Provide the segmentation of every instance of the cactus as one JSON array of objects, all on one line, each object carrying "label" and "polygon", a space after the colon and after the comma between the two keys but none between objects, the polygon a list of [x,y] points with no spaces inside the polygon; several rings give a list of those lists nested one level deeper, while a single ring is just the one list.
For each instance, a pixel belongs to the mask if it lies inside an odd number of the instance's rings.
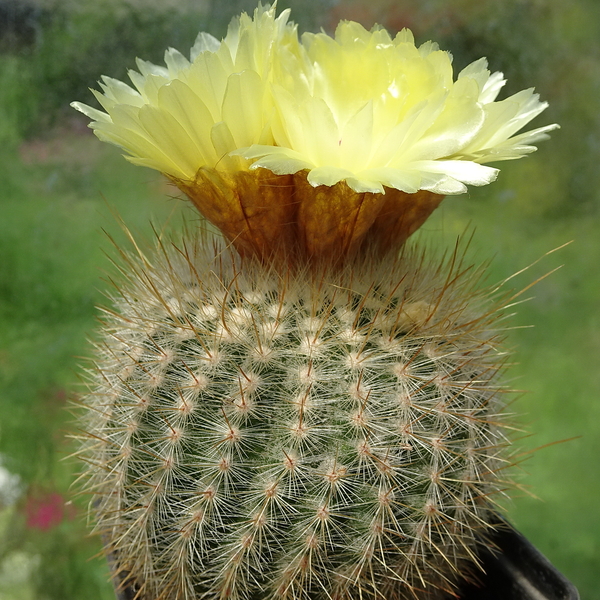
[{"label": "cactus", "polygon": [[477,546],[495,526],[495,498],[512,484],[504,472],[511,459],[502,410],[500,327],[506,299],[479,287],[484,270],[466,266],[462,249],[440,261],[403,246],[445,197],[493,182],[499,171],[486,163],[518,158],[535,150],[555,124],[516,134],[547,107],[530,88],[497,102],[504,80],[480,58],[453,77],[451,56],[430,42],[417,47],[408,29],[393,37],[384,30],[343,21],[332,38],[323,33],[299,35],[287,12],[259,5],[252,18],[245,14],[233,20],[223,41],[201,33],[187,58],[172,48],[165,53],[166,68],[138,60],[139,72],[129,72],[133,87],[105,76],[95,95],[105,112],[78,102],[72,105],[90,118],[98,138],[120,146],[133,163],[157,169],[187,195],[204,218],[219,229],[223,239],[187,234],[179,245],[161,243],[149,254],[125,255],[113,308],[107,309],[82,416],[85,491],[93,493],[97,524],[120,581],[144,600],[262,600],[431,599],[456,591],[460,579],[478,571]]},{"label": "cactus", "polygon": [[483,271],[465,267],[460,251],[440,263],[413,249],[374,265],[367,257],[339,269],[278,270],[249,259],[242,261],[225,247],[212,247],[197,236],[178,247],[162,244],[154,257],[129,257],[114,302],[117,310],[107,310],[86,406],[85,429],[90,433],[82,451],[89,466],[87,488],[96,495],[97,529],[104,535],[126,581],[146,599],[352,597],[429,598],[435,590],[453,590],[459,570],[472,561],[477,537],[485,536],[496,494],[505,488],[506,440],[499,413],[502,403],[497,375],[503,360],[497,344],[501,305],[477,287]]}]

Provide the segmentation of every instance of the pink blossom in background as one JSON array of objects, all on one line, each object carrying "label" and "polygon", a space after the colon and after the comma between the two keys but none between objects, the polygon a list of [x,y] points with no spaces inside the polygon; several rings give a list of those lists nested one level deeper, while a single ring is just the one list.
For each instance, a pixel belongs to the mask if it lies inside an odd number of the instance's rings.
[{"label": "pink blossom in background", "polygon": [[26,517],[26,526],[30,529],[37,529],[46,531],[58,525],[67,518],[73,518],[74,507],[70,504],[66,506],[64,497],[60,494],[55,492],[41,494],[36,496],[30,496],[27,500],[24,508],[24,512]]}]

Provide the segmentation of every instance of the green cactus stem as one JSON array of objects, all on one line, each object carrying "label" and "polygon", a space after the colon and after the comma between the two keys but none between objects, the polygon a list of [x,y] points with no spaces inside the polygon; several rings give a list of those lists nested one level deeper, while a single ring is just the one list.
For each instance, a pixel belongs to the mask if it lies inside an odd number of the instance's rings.
[{"label": "green cactus stem", "polygon": [[505,390],[498,377],[505,360],[501,347],[504,301],[480,285],[485,269],[469,267],[460,249],[440,261],[417,249],[404,249],[399,257],[376,262],[364,257],[339,269],[277,270],[252,259],[243,260],[218,243],[190,236],[179,246],[163,243],[149,256],[128,256],[111,308],[106,310],[81,417],[85,491],[92,493],[97,527],[126,582],[145,600],[237,599],[320,599],[379,598],[390,600],[431,598],[454,589],[459,575],[475,568],[475,540],[491,529],[497,496],[511,485],[505,470],[512,463],[502,412]]}]

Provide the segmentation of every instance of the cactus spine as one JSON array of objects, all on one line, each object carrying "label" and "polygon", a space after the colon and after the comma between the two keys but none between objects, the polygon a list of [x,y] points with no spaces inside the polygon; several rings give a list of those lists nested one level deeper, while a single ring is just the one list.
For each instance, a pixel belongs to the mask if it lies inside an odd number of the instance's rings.
[{"label": "cactus spine", "polygon": [[507,445],[500,415],[503,389],[496,379],[503,360],[498,348],[501,305],[478,287],[483,270],[465,267],[460,251],[439,262],[413,249],[379,262],[362,256],[338,268],[278,269],[251,258],[242,260],[223,246],[190,236],[180,246],[161,244],[152,257],[129,257],[98,343],[82,427],[88,432],[81,451],[88,465],[86,488],[96,496],[97,527],[120,566],[121,577],[146,600],[331,598],[378,597],[388,599],[431,598],[455,587],[459,571],[472,564],[477,537],[485,536],[496,495],[506,488]]}]

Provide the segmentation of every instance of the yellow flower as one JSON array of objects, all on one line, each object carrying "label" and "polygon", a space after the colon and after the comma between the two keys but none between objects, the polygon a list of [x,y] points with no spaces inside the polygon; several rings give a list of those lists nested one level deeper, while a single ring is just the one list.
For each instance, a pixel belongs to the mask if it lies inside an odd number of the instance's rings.
[{"label": "yellow flower", "polygon": [[483,185],[495,180],[498,170],[483,163],[517,158],[535,150],[534,143],[545,138],[556,124],[514,135],[547,107],[530,88],[499,102],[495,99],[505,82],[501,73],[490,74],[485,58],[470,64],[454,80],[450,54],[430,42],[416,48],[412,34],[405,29],[394,38],[378,27],[369,32],[355,22],[341,22],[333,38],[323,33],[298,35],[286,9],[277,18],[274,7],[259,6],[251,19],[246,13],[233,20],[222,42],[205,33],[200,34],[188,59],[172,48],[165,55],[166,69],[138,59],[139,72],[129,72],[133,87],[105,76],[96,96],[105,112],[75,102],[73,106],[91,118],[96,136],[124,148],[131,162],[160,170],[185,191],[205,217],[218,226],[239,251],[268,256],[278,244],[286,253],[312,257],[335,253],[346,255],[368,245],[384,250],[400,245],[429,215],[445,195],[463,193],[468,185]]}]

